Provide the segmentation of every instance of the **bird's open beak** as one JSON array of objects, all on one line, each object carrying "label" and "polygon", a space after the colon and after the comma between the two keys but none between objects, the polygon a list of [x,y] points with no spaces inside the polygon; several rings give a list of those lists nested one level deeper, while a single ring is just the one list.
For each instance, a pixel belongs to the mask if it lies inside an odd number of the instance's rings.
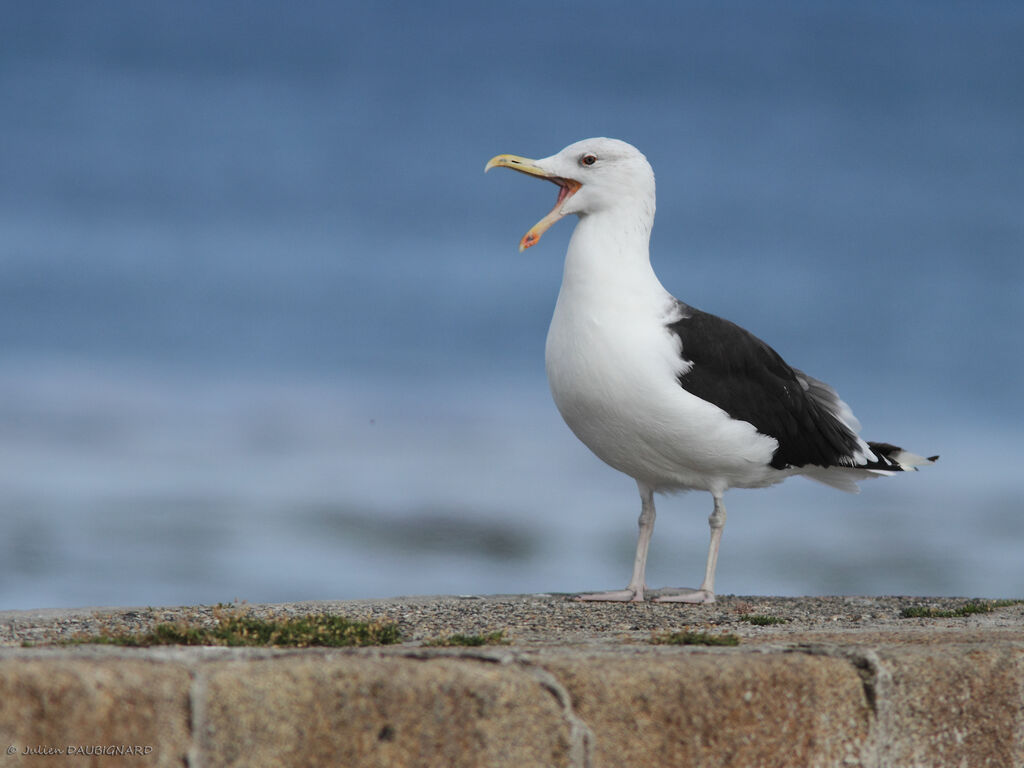
[{"label": "bird's open beak", "polygon": [[542,234],[563,216],[561,209],[565,201],[579,190],[582,185],[578,181],[557,176],[537,166],[534,160],[508,154],[494,156],[485,166],[485,172],[495,167],[506,167],[529,175],[548,180],[560,187],[556,203],[552,210],[526,233],[520,241],[519,247],[520,253],[538,242]]}]

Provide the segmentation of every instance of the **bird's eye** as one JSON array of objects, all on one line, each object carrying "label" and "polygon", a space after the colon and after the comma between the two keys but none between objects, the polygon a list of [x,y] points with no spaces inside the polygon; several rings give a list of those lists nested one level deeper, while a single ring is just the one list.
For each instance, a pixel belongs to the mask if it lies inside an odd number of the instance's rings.
[{"label": "bird's eye", "polygon": [[581,156],[580,161],[579,161],[581,165],[586,166],[591,166],[595,164],[598,159],[596,155],[591,153],[588,153]]}]

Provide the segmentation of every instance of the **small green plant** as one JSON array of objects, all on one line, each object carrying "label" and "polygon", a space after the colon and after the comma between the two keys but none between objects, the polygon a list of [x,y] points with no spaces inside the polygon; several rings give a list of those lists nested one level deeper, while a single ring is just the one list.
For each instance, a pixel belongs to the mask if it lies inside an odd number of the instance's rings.
[{"label": "small green plant", "polygon": [[136,633],[102,631],[96,635],[79,635],[59,644],[103,644],[133,647],[144,647],[157,645],[228,646],[346,647],[393,644],[401,640],[397,626],[389,623],[358,621],[339,616],[313,614],[281,619],[265,619],[254,616],[251,612],[218,605],[214,610],[214,622],[209,626],[191,621],[157,624],[151,631]]},{"label": "small green plant", "polygon": [[654,644],[675,645],[733,646],[738,646],[740,641],[737,636],[729,634],[712,634],[704,632],[684,631],[653,634],[650,642]]},{"label": "small green plant", "polygon": [[469,646],[500,645],[509,643],[504,634],[503,630],[482,634],[454,634],[424,642],[423,646],[436,647]]},{"label": "small green plant", "polygon": [[744,614],[740,616],[741,620],[757,626],[766,626],[786,623],[790,620],[784,618],[758,614]]},{"label": "small green plant", "polygon": [[952,609],[942,609],[921,605],[904,608],[901,612],[902,618],[957,618],[986,613],[990,613],[996,609],[1019,604],[1024,601],[1018,600],[1007,600],[980,601],[976,600],[967,602],[962,605]]}]

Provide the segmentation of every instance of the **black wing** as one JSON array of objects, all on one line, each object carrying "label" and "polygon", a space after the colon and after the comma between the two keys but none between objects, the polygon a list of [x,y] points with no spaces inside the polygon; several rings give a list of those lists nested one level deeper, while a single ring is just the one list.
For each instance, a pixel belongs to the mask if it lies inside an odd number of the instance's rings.
[{"label": "black wing", "polygon": [[779,444],[770,464],[779,469],[808,465],[827,466],[851,466],[860,446],[857,436],[837,415],[840,399],[831,387],[792,368],[767,344],[736,324],[680,303],[681,318],[668,324],[667,328],[680,339],[682,359],[693,363],[689,370],[678,377],[680,385],[689,392],[719,407],[733,418],[751,423],[760,432],[776,439]]}]

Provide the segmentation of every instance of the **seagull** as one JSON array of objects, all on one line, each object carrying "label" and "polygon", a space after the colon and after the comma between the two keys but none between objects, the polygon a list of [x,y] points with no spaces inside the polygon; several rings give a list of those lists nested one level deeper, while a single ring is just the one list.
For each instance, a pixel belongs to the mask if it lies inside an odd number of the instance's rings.
[{"label": "seagull", "polygon": [[768,487],[797,474],[855,493],[859,479],[913,470],[938,459],[918,456],[889,443],[864,441],[854,414],[831,386],[788,365],[772,347],[738,325],[683,303],[663,288],[650,263],[649,242],[655,214],[655,177],[647,158],[633,146],[618,139],[592,138],[571,144],[553,156],[537,160],[504,153],[491,158],[484,171],[501,166],[554,183],[559,190],[554,208],[521,238],[520,252],[534,245],[561,217],[579,216],[566,253],[562,282],[546,340],[546,372],[555,404],[569,428],[597,457],[635,480],[642,501],[633,573],[626,589],[577,595],[586,601],[644,601],[645,567],[656,515],[654,494],[702,489],[713,496],[708,556],[702,586],[657,596],[659,602],[710,603],[715,601],[715,571],[726,514],[723,496],[727,489]]}]

